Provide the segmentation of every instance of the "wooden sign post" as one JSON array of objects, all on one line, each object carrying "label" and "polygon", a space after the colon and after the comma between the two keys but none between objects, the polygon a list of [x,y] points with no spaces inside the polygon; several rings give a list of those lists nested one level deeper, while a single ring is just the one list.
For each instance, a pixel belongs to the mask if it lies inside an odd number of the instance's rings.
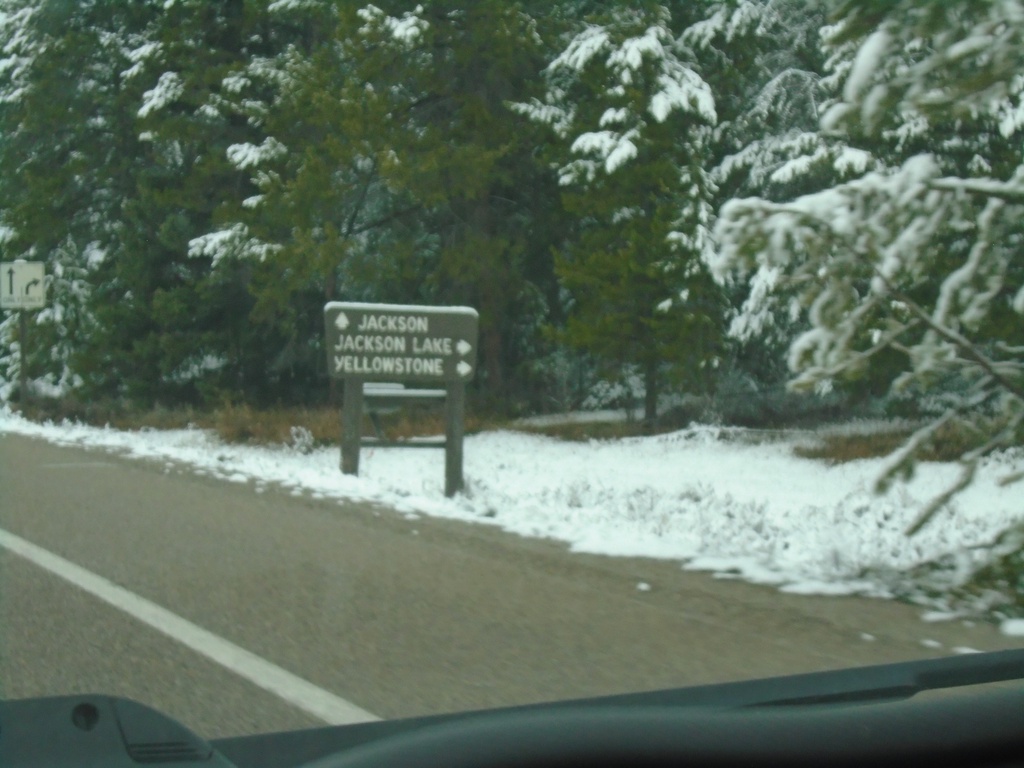
[{"label": "wooden sign post", "polygon": [[341,470],[345,474],[358,476],[362,426],[363,404],[363,380],[351,377],[344,380],[343,396],[341,447]]},{"label": "wooden sign post", "polygon": [[[463,488],[463,454],[465,383],[475,375],[478,334],[478,313],[472,308],[332,302],[325,305],[325,325],[329,376],[344,381],[342,419],[341,468],[344,473],[358,476],[360,447],[364,444],[361,431],[366,382],[411,382],[444,384],[444,391],[388,389],[384,394],[389,400],[413,400],[438,393],[445,397],[445,443],[405,443],[408,447],[433,446],[445,448],[445,494],[450,497]],[[378,440],[373,445],[397,446],[404,443],[388,443]]]}]

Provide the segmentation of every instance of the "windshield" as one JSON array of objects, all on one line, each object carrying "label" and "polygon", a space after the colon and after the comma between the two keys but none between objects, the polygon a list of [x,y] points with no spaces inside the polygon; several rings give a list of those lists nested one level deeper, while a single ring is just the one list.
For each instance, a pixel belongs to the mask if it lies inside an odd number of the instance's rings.
[{"label": "windshield", "polygon": [[348,3],[335,0],[0,0],[0,698],[98,692],[127,696],[161,710],[210,738],[634,692],[1009,648],[1024,645],[1024,174],[1020,4],[758,0],[683,3],[499,2]]}]

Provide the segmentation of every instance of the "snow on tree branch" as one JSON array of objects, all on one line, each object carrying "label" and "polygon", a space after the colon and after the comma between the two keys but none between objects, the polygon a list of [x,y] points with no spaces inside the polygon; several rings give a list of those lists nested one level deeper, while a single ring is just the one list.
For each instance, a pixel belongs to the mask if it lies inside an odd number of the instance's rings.
[{"label": "snow on tree branch", "polygon": [[180,98],[184,92],[184,84],[178,72],[165,72],[160,77],[155,86],[143,94],[143,102],[138,111],[138,116],[143,119],[154,112],[162,109]]},{"label": "snow on tree branch", "polygon": [[280,246],[262,242],[252,236],[247,226],[237,222],[229,228],[205,234],[189,241],[188,246],[188,257],[193,258],[210,258],[212,267],[216,267],[223,259],[253,259],[261,261],[280,250]]},{"label": "snow on tree branch", "polygon": [[[717,118],[712,90],[687,59],[687,50],[681,46],[668,26],[670,15],[660,7],[647,18],[621,9],[612,10],[608,24],[587,24],[544,71],[549,87],[544,99],[511,105],[515,110],[554,127],[559,136],[570,139],[570,153],[580,156],[559,168],[562,185],[593,181],[599,171],[611,174],[639,155],[650,117],[662,124],[673,114],[691,115],[699,125],[713,125]],[[604,108],[591,118],[593,96],[600,98]]]},{"label": "snow on tree branch", "polygon": [[121,75],[126,81],[132,79],[143,72],[147,63],[158,58],[162,50],[162,44],[152,41],[147,41],[127,52],[127,58],[132,62],[132,66],[122,72]]},{"label": "snow on tree branch", "polygon": [[279,141],[273,137],[268,136],[259,146],[250,143],[236,144],[229,146],[226,151],[228,159],[237,168],[241,170],[256,167],[270,160],[278,159],[287,153],[287,148]]},{"label": "snow on tree branch", "polygon": [[400,18],[392,17],[376,6],[370,5],[357,11],[358,17],[366,23],[360,31],[364,35],[369,34],[375,29],[383,28],[395,40],[409,46],[414,45],[417,40],[429,28],[429,23],[419,15],[424,12],[423,5],[417,5],[413,11],[407,12]]},{"label": "snow on tree branch", "polygon": [[[979,460],[993,451],[1024,441],[1024,170],[1024,159],[1018,154],[1016,167],[1006,178],[949,176],[950,159],[919,151],[889,169],[866,152],[847,154],[848,170],[863,172],[858,178],[781,203],[755,198],[733,200],[722,207],[715,234],[720,247],[712,265],[719,280],[754,275],[745,305],[733,324],[732,333],[749,335],[764,329],[767,313],[787,294],[805,309],[810,328],[792,341],[788,362],[795,375],[791,387],[809,389],[833,379],[858,376],[885,349],[903,354],[906,367],[892,377],[892,391],[934,392],[941,381],[948,406],[943,416],[915,435],[893,459],[879,480],[880,490],[910,471],[921,450],[951,423],[976,436],[975,445],[962,455],[962,476],[923,511],[907,533],[917,532],[972,479]],[[893,3],[878,27],[866,26],[855,3],[840,3],[840,20],[827,36],[839,58],[830,65],[845,74],[841,99],[822,116],[823,129],[855,132],[906,147],[905,137],[927,138],[934,120],[962,118],[977,133],[998,120],[998,133],[1019,131],[1020,96],[1019,53],[1024,27],[1024,7],[1018,2],[983,4],[952,2],[941,7],[907,0]],[[989,170],[1005,160],[978,154],[970,167]],[[981,152],[999,142],[977,140]]]},{"label": "snow on tree branch", "polygon": [[[1019,0],[975,4],[966,0],[940,4],[903,0],[891,3],[877,28],[867,27],[874,22],[854,0],[842,0],[836,12],[841,21],[827,33],[838,52],[844,45],[863,36],[847,73],[842,102],[833,105],[822,121],[830,129],[852,121],[873,130],[890,110],[908,108],[926,113],[953,113],[964,115],[977,110],[1001,116],[1004,136],[1020,127],[1022,90],[1020,51],[1024,48],[1024,4]],[[909,59],[892,53],[914,53]]]}]

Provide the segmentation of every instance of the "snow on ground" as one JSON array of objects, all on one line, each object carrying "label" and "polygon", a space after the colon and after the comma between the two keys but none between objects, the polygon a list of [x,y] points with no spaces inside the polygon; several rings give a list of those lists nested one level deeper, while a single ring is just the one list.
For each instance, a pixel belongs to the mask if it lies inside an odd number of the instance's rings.
[{"label": "snow on ground", "polygon": [[[984,466],[977,481],[918,535],[909,539],[903,533],[926,501],[955,480],[959,468],[944,464],[922,464],[913,480],[880,497],[870,490],[883,460],[864,460],[832,466],[793,455],[793,437],[760,443],[736,438],[738,431],[699,426],[660,436],[579,443],[508,431],[494,431],[465,438],[466,492],[451,500],[443,496],[443,452],[394,448],[362,449],[359,478],[341,475],[337,447],[304,453],[296,448],[228,445],[199,429],[129,432],[70,424],[37,424],[0,409],[0,431],[38,437],[60,444],[112,450],[130,457],[188,465],[195,471],[233,482],[251,483],[259,493],[270,483],[318,498],[384,503],[408,515],[431,515],[489,524],[526,536],[548,537],[567,542],[575,552],[677,559],[687,568],[711,571],[724,578],[740,578],[797,593],[892,596],[884,578],[877,574],[896,573],[946,554],[953,554],[964,570],[983,556],[974,548],[1024,518],[1021,485],[1000,486],[997,480],[1024,463],[1021,452],[994,457]],[[1007,633],[1024,634],[1024,620],[1009,620],[1002,627]]]}]

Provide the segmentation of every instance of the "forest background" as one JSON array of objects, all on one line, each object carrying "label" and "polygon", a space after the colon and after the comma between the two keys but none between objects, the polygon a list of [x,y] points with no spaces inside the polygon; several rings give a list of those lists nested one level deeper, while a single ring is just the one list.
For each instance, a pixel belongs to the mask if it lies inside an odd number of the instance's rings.
[{"label": "forest background", "polygon": [[[31,315],[25,362],[36,398],[124,407],[313,406],[337,402],[323,347],[323,306],[333,300],[472,306],[480,312],[480,371],[470,390],[474,409],[503,418],[584,408],[631,407],[651,427],[709,420],[760,427],[875,414],[925,420],[907,457],[953,423],[968,437],[957,449],[969,461],[1021,441],[1024,406],[1023,12],[1019,2],[806,2],[778,0],[648,2],[456,0],[371,5],[333,0],[0,0],[0,256],[46,262],[49,306]],[[21,401],[17,312],[0,322],[0,400]]]}]

